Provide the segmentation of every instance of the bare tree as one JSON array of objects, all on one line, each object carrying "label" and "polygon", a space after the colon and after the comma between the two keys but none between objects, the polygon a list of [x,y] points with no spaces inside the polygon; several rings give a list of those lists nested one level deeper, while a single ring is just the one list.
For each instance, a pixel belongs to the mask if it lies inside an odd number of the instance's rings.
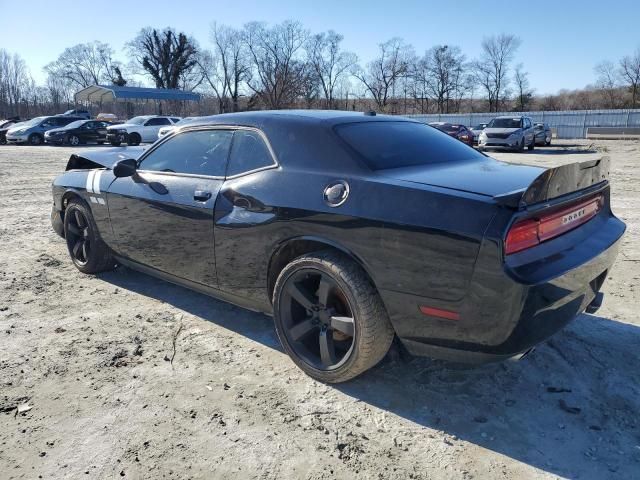
[{"label": "bare tree", "polygon": [[401,78],[407,76],[415,56],[412,47],[399,38],[393,38],[379,45],[380,51],[380,56],[367,64],[366,70],[358,69],[353,75],[362,82],[373,97],[376,104],[382,111],[386,111],[389,104],[390,97],[394,97],[396,85]]},{"label": "bare tree", "polygon": [[633,55],[624,56],[620,61],[620,75],[625,81],[629,83],[629,89],[632,95],[631,102],[631,107],[636,108],[638,104],[638,98],[640,83],[640,48],[638,48]]},{"label": "bare tree", "polygon": [[166,88],[170,89],[181,88],[193,89],[202,82],[202,77],[196,72],[198,47],[195,40],[180,32],[167,27],[162,31],[148,27],[141,30],[134,40],[130,41],[127,45],[128,51],[133,58],[135,64],[148,74],[153,80],[157,88]]},{"label": "bare tree", "polygon": [[458,46],[437,45],[428,50],[422,58],[415,63],[412,73],[414,81],[418,82],[436,103],[438,113],[449,113],[452,99],[456,105],[464,92],[465,68],[465,58]]},{"label": "bare tree", "polygon": [[308,33],[299,22],[287,21],[269,28],[264,23],[254,22],[247,24],[244,31],[244,42],[251,58],[252,67],[247,78],[247,84],[258,96],[268,108],[277,109],[283,108],[292,103],[300,93],[306,78],[305,66],[301,56],[302,49],[308,37]]},{"label": "bare tree", "polygon": [[529,74],[525,71],[522,62],[515,67],[514,80],[517,95],[515,107],[517,111],[526,111],[529,107],[533,98],[533,91],[530,86],[529,77],[528,79]]},{"label": "bare tree", "polygon": [[344,76],[347,75],[352,68],[357,62],[357,56],[352,53],[341,50],[340,45],[344,37],[330,29],[328,32],[314,35],[309,38],[306,47],[308,58],[308,62],[315,74],[324,94],[325,104],[327,108],[335,108],[334,95],[336,87]]},{"label": "bare tree", "polygon": [[213,51],[205,51],[199,60],[199,65],[206,82],[214,92],[218,100],[218,107],[220,112],[235,111],[239,109],[238,101],[241,94],[241,89],[250,69],[249,59],[242,31],[224,26],[219,26],[214,23],[211,28],[210,38],[213,45]]},{"label": "bare tree", "polygon": [[509,82],[509,68],[514,58],[515,54],[521,43],[520,39],[514,35],[510,34],[501,34],[497,36],[485,37],[482,42],[482,54],[480,59],[472,64],[475,72],[475,80],[485,91],[489,104],[489,111],[493,112],[497,112],[505,98]]},{"label": "bare tree", "polygon": [[61,77],[65,79],[76,88],[81,88],[104,83],[112,83],[116,76],[116,69],[120,68],[119,62],[113,60],[113,49],[106,43],[96,41],[89,43],[75,45],[64,50],[57,60],[45,66],[45,71],[50,75]]},{"label": "bare tree", "polygon": [[15,115],[20,113],[20,103],[29,87],[33,85],[33,80],[23,58],[17,53],[11,54],[4,49],[0,49],[0,108],[10,114]]},{"label": "bare tree", "polygon": [[612,61],[603,61],[595,66],[594,70],[597,76],[596,82],[596,86],[602,93],[606,101],[607,108],[616,109],[619,105],[619,80],[618,73]]}]

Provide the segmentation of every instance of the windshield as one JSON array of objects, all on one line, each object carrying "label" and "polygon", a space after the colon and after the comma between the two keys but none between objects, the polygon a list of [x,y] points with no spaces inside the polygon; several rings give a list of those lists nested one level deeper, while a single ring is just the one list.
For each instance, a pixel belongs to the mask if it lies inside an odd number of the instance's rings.
[{"label": "windshield", "polygon": [[381,121],[379,122],[366,122],[345,124],[337,127],[336,131],[339,136],[360,155],[372,170],[380,170],[463,160],[484,157],[463,143],[425,124],[414,122]]},{"label": "windshield", "polygon": [[433,126],[439,130],[449,133],[457,132],[460,126],[448,124],[434,124],[436,125],[431,125]]},{"label": "windshield", "polygon": [[127,124],[140,125],[144,123],[149,117],[143,116],[138,116],[126,121]]},{"label": "windshield", "polygon": [[38,124],[45,119],[50,117],[43,116],[41,117],[36,117],[28,121],[26,121],[20,124],[22,126],[28,127],[33,126]]},{"label": "windshield", "polygon": [[521,128],[521,122],[522,122],[521,118],[496,118],[491,120],[487,126],[487,128]]},{"label": "windshield", "polygon": [[474,130],[483,130],[486,126],[486,124],[479,124],[471,128]]},{"label": "windshield", "polygon": [[80,121],[76,121],[69,124],[64,127],[66,129],[70,129],[77,128],[83,125],[86,121],[84,120],[78,120]]}]

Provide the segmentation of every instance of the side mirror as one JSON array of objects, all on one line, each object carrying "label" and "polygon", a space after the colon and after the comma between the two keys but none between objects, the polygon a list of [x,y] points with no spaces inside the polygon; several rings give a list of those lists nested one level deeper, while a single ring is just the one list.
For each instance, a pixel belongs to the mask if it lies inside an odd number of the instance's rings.
[{"label": "side mirror", "polygon": [[119,161],[114,165],[113,170],[114,176],[118,178],[127,177],[133,176],[136,172],[137,168],[137,161],[134,159],[124,159]]}]

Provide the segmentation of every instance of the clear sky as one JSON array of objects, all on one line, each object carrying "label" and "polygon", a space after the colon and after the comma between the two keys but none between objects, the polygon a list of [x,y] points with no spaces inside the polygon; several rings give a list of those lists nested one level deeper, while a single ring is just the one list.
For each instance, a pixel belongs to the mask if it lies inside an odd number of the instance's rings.
[{"label": "clear sky", "polygon": [[210,25],[213,21],[238,27],[249,21],[258,20],[273,23],[288,19],[299,20],[313,32],[333,29],[345,36],[344,47],[356,53],[363,64],[375,57],[379,43],[395,36],[403,37],[420,54],[434,44],[459,45],[468,58],[478,56],[483,36],[505,32],[517,34],[523,41],[516,57],[530,74],[531,83],[539,94],[553,93],[562,88],[580,88],[594,81],[593,66],[603,59],[618,59],[640,47],[640,0],[570,0],[525,0],[521,1],[481,0],[468,1],[336,0],[313,1],[303,0],[217,0],[213,1],[175,0],[110,0],[102,2],[85,2],[65,0],[19,2],[15,0],[0,0],[0,47],[20,54],[25,58],[36,81],[43,82],[42,66],[55,59],[68,46],[95,40],[111,43],[121,61],[128,61],[122,47],[144,26],[160,27],[171,26],[194,36],[202,46],[208,47]]}]

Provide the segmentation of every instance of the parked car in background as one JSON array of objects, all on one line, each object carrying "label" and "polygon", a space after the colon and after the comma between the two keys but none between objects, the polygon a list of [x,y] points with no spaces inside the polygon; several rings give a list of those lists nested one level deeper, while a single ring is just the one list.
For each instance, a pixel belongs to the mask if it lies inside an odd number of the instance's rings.
[{"label": "parked car in background", "polygon": [[63,127],[73,122],[81,119],[77,117],[65,116],[47,116],[37,117],[15,126],[8,130],[6,135],[7,143],[38,145],[44,143],[44,136],[46,132],[55,128]]},{"label": "parked car in background", "polygon": [[7,131],[12,128],[18,125],[20,122],[19,118],[9,119],[0,121],[0,145],[3,145],[7,143],[6,136]]},{"label": "parked car in background", "polygon": [[83,109],[70,109],[72,110],[68,110],[62,114],[59,115],[62,116],[70,116],[83,119],[90,119],[91,117],[90,113],[87,110]]},{"label": "parked car in background", "polygon": [[480,133],[486,128],[487,124],[488,123],[481,123],[471,127],[470,129],[473,134],[473,140],[475,146],[476,144],[477,146]]},{"label": "parked car in background", "polygon": [[[52,227],[65,239],[71,262],[83,273],[92,274],[123,265],[272,316],[283,350],[309,375],[323,382],[345,382],[372,367],[383,358],[396,336],[412,354],[476,363],[519,357],[567,325],[577,314],[596,312],[602,301],[601,289],[621,245],[625,226],[610,210],[609,160],[548,168],[499,162],[420,122],[394,116],[306,110],[225,114],[203,118],[147,149],[94,150],[72,154],[65,171],[53,181]],[[70,273],[69,296],[82,281]]]},{"label": "parked car in background", "polygon": [[536,145],[541,145],[550,146],[552,138],[552,133],[551,129],[548,124],[544,123],[534,123],[534,129],[535,139]]},{"label": "parked car in background", "polygon": [[481,151],[487,148],[504,148],[516,151],[522,151],[526,147],[530,150],[535,149],[535,139],[532,121],[529,117],[521,116],[501,116],[493,119],[489,122],[484,130],[479,134],[478,147]]},{"label": "parked car in background", "polygon": [[100,113],[96,116],[96,120],[103,121],[111,122],[112,123],[118,121],[118,119],[117,115],[110,113]]},{"label": "parked car in background", "polygon": [[178,128],[198,119],[199,117],[185,117],[178,122],[170,126],[166,126],[161,128],[158,133],[158,139],[162,138],[168,134],[173,132]]},{"label": "parked car in background", "polygon": [[175,117],[152,115],[134,117],[122,124],[114,125],[107,128],[107,140],[114,146],[118,146],[124,143],[135,146],[143,142],[155,142],[158,137],[158,133],[161,128],[167,126],[172,126],[180,121],[181,117]]},{"label": "parked car in background", "polygon": [[454,124],[443,122],[434,122],[429,124],[429,125],[434,127],[443,132],[457,139],[470,146],[473,146],[473,135],[471,131],[465,126],[460,124]]},{"label": "parked car in background", "polygon": [[64,127],[50,130],[45,133],[45,142],[58,145],[68,144],[74,146],[84,143],[90,143],[105,144],[107,137],[107,128],[111,123],[94,120],[79,120],[69,124]]}]

